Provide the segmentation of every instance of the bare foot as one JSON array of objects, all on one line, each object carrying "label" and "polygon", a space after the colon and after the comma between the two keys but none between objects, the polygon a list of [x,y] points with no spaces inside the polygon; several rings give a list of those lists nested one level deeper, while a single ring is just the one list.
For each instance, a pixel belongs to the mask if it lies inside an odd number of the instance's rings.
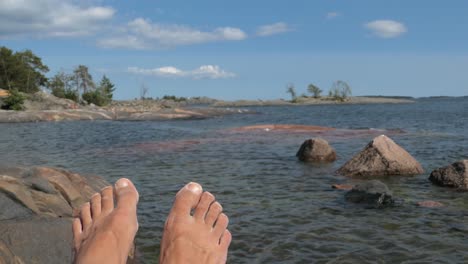
[{"label": "bare foot", "polygon": [[[75,263],[84,263],[88,264],[97,263],[101,264],[110,263],[126,263],[132,244],[138,228],[136,209],[139,195],[135,187],[129,179],[119,179],[115,185],[115,194],[111,186],[102,189],[101,194],[96,194],[91,198],[91,202],[83,205],[80,214],[80,218],[76,218],[73,223],[73,229],[75,256]],[[114,209],[114,194],[117,203]]]},{"label": "bare foot", "polygon": [[[161,246],[160,263],[164,264],[181,263],[194,263],[211,264],[226,263],[228,248],[232,238],[230,232],[226,229],[228,224],[228,217],[222,212],[222,208],[211,193],[202,191],[202,187],[196,183],[189,183],[178,192],[175,199],[174,204],[166,222]],[[193,209],[193,216],[191,213]]]}]

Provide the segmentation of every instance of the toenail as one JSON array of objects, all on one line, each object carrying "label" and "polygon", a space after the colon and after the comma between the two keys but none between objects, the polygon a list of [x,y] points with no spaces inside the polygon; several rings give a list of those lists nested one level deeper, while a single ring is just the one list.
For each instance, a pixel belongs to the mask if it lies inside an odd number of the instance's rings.
[{"label": "toenail", "polygon": [[186,185],[186,188],[192,192],[201,192],[201,186],[199,184],[192,182],[191,182]]},{"label": "toenail", "polygon": [[112,186],[106,186],[102,188],[101,191],[101,192],[109,188],[112,188]]},{"label": "toenail", "polygon": [[129,186],[129,184],[128,179],[122,178],[123,179],[119,179],[116,183],[116,188],[124,188]]}]

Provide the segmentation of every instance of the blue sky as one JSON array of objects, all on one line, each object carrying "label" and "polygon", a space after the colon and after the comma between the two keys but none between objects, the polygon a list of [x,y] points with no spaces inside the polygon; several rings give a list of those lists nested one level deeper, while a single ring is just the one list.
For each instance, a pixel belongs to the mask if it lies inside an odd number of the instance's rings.
[{"label": "blue sky", "polygon": [[105,73],[116,85],[115,99],[130,99],[139,97],[142,85],[149,88],[148,96],[159,97],[164,95],[191,96],[207,96],[223,99],[262,99],[287,98],[286,85],[293,82],[298,93],[306,92],[307,85],[312,82],[326,92],[334,81],[343,80],[349,83],[354,95],[398,95],[419,97],[444,95],[457,96],[468,95],[468,1],[375,0],[363,1],[326,0],[320,1],[248,1],[244,0],[230,1],[188,1],[172,0],[168,1],[58,0],[0,0],[0,44],[15,50],[32,49],[50,68],[49,77],[61,70],[70,71],[79,64],[87,65],[96,81]]}]

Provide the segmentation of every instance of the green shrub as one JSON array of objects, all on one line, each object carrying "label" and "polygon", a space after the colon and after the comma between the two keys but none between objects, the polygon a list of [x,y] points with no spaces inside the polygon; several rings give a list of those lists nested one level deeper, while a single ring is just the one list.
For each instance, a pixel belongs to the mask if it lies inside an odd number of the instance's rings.
[{"label": "green shrub", "polygon": [[82,94],[82,99],[86,101],[87,103],[91,104],[91,103],[96,105],[98,106],[102,106],[107,105],[110,101],[109,97],[106,97],[108,96],[102,94],[100,90],[96,90],[94,91],[90,91]]},{"label": "green shrub", "polygon": [[17,111],[24,110],[24,105],[25,96],[20,92],[16,89],[11,89],[13,90],[9,90],[10,95],[4,99],[4,104],[3,102],[2,108],[8,110],[13,110]]},{"label": "green shrub", "polygon": [[161,98],[164,100],[170,100],[176,102],[180,102],[187,101],[187,98],[183,97],[179,97],[172,95],[173,96],[165,95]]}]

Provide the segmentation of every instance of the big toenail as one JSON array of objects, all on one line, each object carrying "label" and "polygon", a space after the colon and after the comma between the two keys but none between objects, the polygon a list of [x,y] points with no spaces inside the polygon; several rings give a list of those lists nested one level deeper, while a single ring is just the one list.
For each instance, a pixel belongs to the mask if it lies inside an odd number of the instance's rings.
[{"label": "big toenail", "polygon": [[186,185],[186,188],[191,191],[194,192],[200,192],[201,190],[200,185],[196,184],[197,183],[190,182],[190,183]]},{"label": "big toenail", "polygon": [[129,184],[127,179],[121,178],[123,179],[119,179],[116,183],[116,188],[123,188],[128,187]]}]

